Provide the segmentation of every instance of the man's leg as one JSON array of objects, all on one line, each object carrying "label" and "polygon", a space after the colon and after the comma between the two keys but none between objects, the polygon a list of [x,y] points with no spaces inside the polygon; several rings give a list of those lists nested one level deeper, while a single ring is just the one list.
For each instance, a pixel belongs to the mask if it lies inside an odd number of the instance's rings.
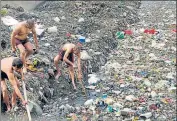
[{"label": "man's leg", "polygon": [[69,69],[69,73],[71,78],[74,89],[76,90],[76,88],[74,80],[74,67],[73,66],[69,66],[68,69]]},{"label": "man's leg", "polygon": [[27,51],[25,56],[26,60],[28,56],[34,53],[32,44],[29,42],[28,42],[24,44],[24,48],[25,47]]},{"label": "man's leg", "polygon": [[10,111],[11,107],[10,106],[9,100],[8,91],[6,85],[5,80],[1,80],[1,87],[3,96],[3,100],[7,107],[7,111]]},{"label": "man's leg", "polygon": [[27,72],[26,67],[26,61],[25,54],[26,56],[25,48],[22,44],[18,44],[17,46],[20,51],[20,56],[23,62],[24,66],[23,70],[25,74]]},{"label": "man's leg", "polygon": [[57,55],[54,59],[54,63],[57,70],[57,74],[55,78],[56,79],[58,79],[61,74],[58,64],[59,63],[59,59],[60,61],[61,59],[60,55]]},{"label": "man's leg", "polygon": [[[17,95],[15,91],[13,89],[12,98],[12,106],[13,108],[16,104],[16,101]],[[19,89],[20,86],[19,81],[16,79],[16,82]]]}]

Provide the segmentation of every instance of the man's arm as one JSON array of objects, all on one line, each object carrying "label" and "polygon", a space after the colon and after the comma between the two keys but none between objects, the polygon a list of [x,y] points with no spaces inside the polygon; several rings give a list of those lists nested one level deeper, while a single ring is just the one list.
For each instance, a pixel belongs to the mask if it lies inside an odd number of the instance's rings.
[{"label": "man's arm", "polygon": [[9,73],[8,76],[9,80],[13,87],[17,95],[22,101],[23,103],[25,101],[19,89],[18,88],[14,75],[11,73]]},{"label": "man's arm", "polygon": [[70,51],[67,50],[65,53],[64,57],[63,58],[64,61],[69,64],[73,66],[74,65],[70,60],[69,61],[67,57],[69,56]]},{"label": "man's arm", "polygon": [[77,61],[78,69],[78,75],[81,74],[81,56],[80,58],[81,54],[80,53],[76,56],[78,56],[78,63]]},{"label": "man's arm", "polygon": [[32,31],[34,40],[36,47],[37,50],[38,48],[38,43],[36,31],[34,26],[32,29]]},{"label": "man's arm", "polygon": [[11,36],[11,42],[12,50],[15,51],[15,36],[18,35],[19,31],[20,33],[20,28],[18,27],[19,28],[15,28],[12,33]]}]

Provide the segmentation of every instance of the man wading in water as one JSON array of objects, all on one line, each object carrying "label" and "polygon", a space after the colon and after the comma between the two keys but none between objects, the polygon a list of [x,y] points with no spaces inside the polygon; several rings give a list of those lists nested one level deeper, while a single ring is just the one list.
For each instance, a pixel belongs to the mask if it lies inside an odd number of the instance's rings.
[{"label": "man wading in water", "polygon": [[78,58],[78,63],[77,61],[78,67],[78,79],[81,79],[82,77],[81,73],[80,54],[81,47],[78,45],[76,45],[71,43],[67,43],[63,45],[62,49],[59,49],[59,53],[58,54],[54,59],[54,63],[56,67],[57,71],[57,74],[55,78],[58,79],[61,74],[60,70],[58,66],[59,61],[62,60],[60,61],[65,61],[68,66],[69,72],[72,82],[74,89],[75,91],[76,89],[76,88],[74,80],[74,66],[73,68],[74,64],[74,53]]},{"label": "man wading in water", "polygon": [[18,23],[18,24],[14,30],[13,31],[11,35],[11,41],[12,51],[15,52],[16,50],[16,46],[20,51],[20,56],[22,60],[24,65],[23,72],[26,73],[27,71],[26,64],[26,60],[29,55],[34,53],[32,44],[28,41],[27,37],[30,32],[32,32],[36,47],[36,52],[38,49],[38,42],[36,33],[35,28],[34,20],[30,19],[29,20]]},{"label": "man wading in water", "polygon": [[3,96],[3,100],[7,107],[7,111],[10,111],[11,107],[9,101],[9,99],[7,87],[5,81],[5,79],[8,79],[10,82],[14,90],[12,94],[12,106],[13,108],[16,104],[16,100],[17,96],[21,99],[23,105],[26,105],[27,103],[22,96],[22,95],[19,89],[19,82],[15,76],[14,73],[14,71],[21,73],[22,76],[23,72],[23,69],[22,71],[23,64],[22,60],[20,58],[14,57],[8,57],[10,58],[5,58],[1,60],[1,88]]}]

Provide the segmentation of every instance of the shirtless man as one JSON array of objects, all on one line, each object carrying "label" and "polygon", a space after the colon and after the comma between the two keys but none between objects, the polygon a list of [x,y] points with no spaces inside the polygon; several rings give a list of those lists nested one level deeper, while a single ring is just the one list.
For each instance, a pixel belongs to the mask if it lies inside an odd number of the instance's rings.
[{"label": "shirtless man", "polygon": [[16,50],[16,46],[20,51],[20,56],[24,64],[23,72],[25,73],[27,72],[26,65],[26,60],[29,55],[34,53],[32,44],[28,41],[27,37],[30,32],[34,33],[33,34],[34,41],[36,46],[36,50],[38,50],[38,42],[36,33],[35,28],[34,20],[30,19],[29,20],[18,23],[18,24],[14,30],[13,31],[11,35],[11,41],[12,51],[15,52]]},{"label": "shirtless man", "polygon": [[81,46],[70,43],[67,43],[61,48],[63,49],[59,49],[59,53],[54,59],[54,63],[56,67],[57,71],[57,74],[55,78],[58,79],[61,74],[60,69],[59,70],[58,64],[60,60],[62,61],[64,60],[68,66],[69,72],[72,82],[74,88],[76,91],[76,88],[74,80],[74,66],[73,68],[74,64],[74,53],[78,58],[78,79],[81,79],[82,77],[81,72],[80,57],[80,47]]},{"label": "shirtless man", "polygon": [[27,103],[22,96],[22,95],[19,89],[19,82],[15,76],[14,73],[14,71],[19,72],[22,74],[23,73],[22,66],[23,68],[23,63],[21,59],[17,57],[7,57],[9,58],[5,58],[1,60],[1,88],[3,96],[3,100],[7,107],[7,111],[10,111],[11,107],[9,102],[9,98],[7,88],[5,81],[5,79],[9,79],[10,82],[14,90],[12,94],[12,107],[15,106],[16,102],[16,97],[18,96],[21,100],[23,105],[26,105]]}]

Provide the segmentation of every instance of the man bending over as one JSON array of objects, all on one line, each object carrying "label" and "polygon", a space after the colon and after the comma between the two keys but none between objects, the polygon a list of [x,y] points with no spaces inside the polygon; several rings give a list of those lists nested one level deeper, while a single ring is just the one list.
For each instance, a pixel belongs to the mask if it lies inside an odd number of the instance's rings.
[{"label": "man bending over", "polygon": [[16,46],[20,51],[20,56],[24,64],[23,72],[25,73],[27,72],[26,65],[26,61],[27,57],[31,54],[33,54],[33,48],[32,44],[28,41],[27,37],[30,32],[32,32],[36,47],[36,51],[38,48],[38,42],[36,33],[35,28],[34,20],[30,19],[29,20],[18,23],[18,24],[14,30],[13,31],[11,35],[11,41],[12,51],[15,52],[16,50]]},{"label": "man bending over", "polygon": [[74,80],[74,66],[73,68],[74,64],[74,53],[78,58],[78,79],[81,79],[82,78],[81,71],[80,56],[80,51],[81,47],[78,45],[77,45],[70,43],[66,43],[66,45],[65,43],[61,49],[59,49],[59,53],[58,54],[54,59],[54,63],[56,67],[57,71],[57,74],[55,78],[58,79],[61,74],[60,70],[58,66],[59,61],[62,60],[60,61],[65,61],[68,66],[69,72],[72,82],[74,88],[76,91],[76,88]]},{"label": "man bending over", "polygon": [[5,58],[1,60],[1,88],[3,95],[3,100],[7,107],[7,111],[10,111],[11,107],[10,105],[8,93],[7,88],[5,81],[5,79],[8,79],[10,82],[14,90],[12,94],[12,107],[15,106],[16,102],[16,97],[18,96],[21,100],[23,105],[26,105],[27,103],[22,96],[22,95],[19,89],[19,82],[15,76],[14,73],[14,71],[19,72],[22,74],[23,73],[22,66],[23,68],[23,63],[21,59],[16,57],[8,57],[10,58]]}]

